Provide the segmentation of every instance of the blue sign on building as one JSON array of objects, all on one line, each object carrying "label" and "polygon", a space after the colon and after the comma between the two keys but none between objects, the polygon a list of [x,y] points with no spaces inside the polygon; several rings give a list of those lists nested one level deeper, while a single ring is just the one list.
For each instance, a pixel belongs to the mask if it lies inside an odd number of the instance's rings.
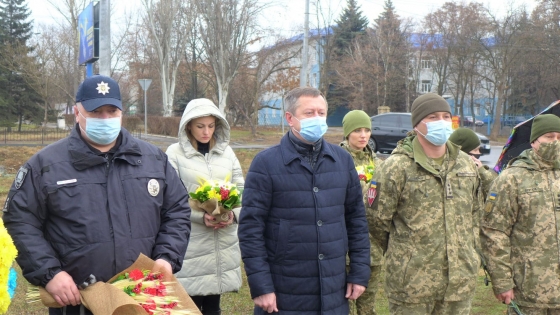
[{"label": "blue sign on building", "polygon": [[90,62],[92,62],[98,59],[98,30],[95,29],[96,19],[95,11],[93,3],[91,3],[78,15],[79,41],[79,64],[81,65]]}]

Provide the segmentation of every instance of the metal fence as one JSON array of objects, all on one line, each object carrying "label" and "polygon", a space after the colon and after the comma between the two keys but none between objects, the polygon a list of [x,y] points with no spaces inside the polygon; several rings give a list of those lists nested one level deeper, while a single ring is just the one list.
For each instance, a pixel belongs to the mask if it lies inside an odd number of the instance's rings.
[{"label": "metal fence", "polygon": [[[15,128],[2,127],[0,130],[0,145],[13,145],[17,144],[36,145],[46,145],[57,141],[66,137],[71,133],[71,129],[50,128],[39,128],[19,131]],[[134,137],[140,138],[141,131],[132,130],[128,130]]]}]

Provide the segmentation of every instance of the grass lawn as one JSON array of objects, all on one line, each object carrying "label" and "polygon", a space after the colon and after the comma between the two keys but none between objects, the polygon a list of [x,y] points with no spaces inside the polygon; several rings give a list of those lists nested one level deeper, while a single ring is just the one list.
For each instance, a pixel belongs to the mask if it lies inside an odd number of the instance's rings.
[{"label": "grass lawn", "polygon": [[[40,147],[6,147],[0,147],[0,166],[4,168],[4,176],[0,171],[0,202],[4,202],[15,175],[20,166],[33,154],[42,148]],[[505,306],[497,302],[493,295],[490,287],[486,287],[483,282],[482,272],[478,280],[478,285],[476,295],[473,302],[473,306],[471,314],[482,315],[488,315],[505,314]],[[253,305],[247,284],[245,274],[243,274],[243,285],[241,289],[238,293],[228,293],[223,295],[222,302],[223,314],[232,314],[241,315],[252,314]],[[7,315],[37,315],[48,314],[47,309],[38,303],[32,304],[27,304],[25,300],[25,292],[27,288],[27,283],[21,276],[20,268],[16,265],[18,273],[18,286],[16,294],[8,311]],[[253,158],[260,150],[251,150],[241,149],[235,151],[244,171],[247,171]],[[388,304],[382,289],[382,283],[378,295],[377,311],[379,315],[383,315],[388,314]],[[282,135],[275,131],[259,131],[258,137],[262,137],[263,141],[275,141],[276,144]],[[250,137],[250,133],[233,130],[231,138],[238,139],[246,137]],[[342,136],[333,134],[331,142],[336,143]]]}]

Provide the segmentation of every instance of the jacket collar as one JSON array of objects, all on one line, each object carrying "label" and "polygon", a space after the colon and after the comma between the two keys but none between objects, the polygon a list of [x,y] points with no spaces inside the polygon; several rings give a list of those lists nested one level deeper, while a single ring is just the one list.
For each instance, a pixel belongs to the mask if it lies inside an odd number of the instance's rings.
[{"label": "jacket collar", "polygon": [[[83,170],[107,162],[105,158],[93,152],[81,137],[78,130],[78,126],[76,123],[76,127],[72,130],[68,142],[69,140],[68,148],[71,162],[76,170]],[[141,164],[141,160],[136,157],[141,155],[141,150],[136,139],[134,139],[126,129],[121,128],[121,132],[122,140],[121,144],[114,153],[114,157],[125,161],[132,165],[137,165]]]},{"label": "jacket collar", "polygon": [[[293,144],[289,138],[289,130],[282,138],[280,143],[280,147],[283,161],[284,165],[288,165],[293,161],[297,159],[302,159],[301,155],[297,151]],[[332,160],[336,162],[333,150],[323,138],[321,140],[322,149],[317,162],[318,166],[322,157],[329,156]]]},{"label": "jacket collar", "polygon": [[507,167],[519,167],[529,169],[527,170],[544,171],[549,170],[557,168],[555,163],[548,162],[544,160],[531,148],[525,150],[518,156],[509,161]]},{"label": "jacket collar", "polygon": [[367,146],[362,150],[356,150],[351,148],[347,140],[345,140],[340,143],[340,146],[344,149],[349,152],[353,159],[357,166],[358,165],[363,164],[367,164],[371,163],[376,155],[372,150],[369,145],[365,145]]},{"label": "jacket collar", "polygon": [[[430,163],[415,133],[409,133],[405,139],[399,141],[398,146],[392,154],[402,154],[406,155],[415,161],[416,163],[429,172],[435,175],[439,175],[439,171],[436,170]],[[449,141],[446,142],[447,153],[445,153],[449,155],[449,164],[447,167],[447,172],[454,166],[460,150],[460,147],[456,145]]]}]

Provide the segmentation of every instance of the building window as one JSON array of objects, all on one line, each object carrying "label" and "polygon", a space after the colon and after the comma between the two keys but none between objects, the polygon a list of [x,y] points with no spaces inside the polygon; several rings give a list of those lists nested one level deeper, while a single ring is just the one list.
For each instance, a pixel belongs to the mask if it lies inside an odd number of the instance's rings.
[{"label": "building window", "polygon": [[421,91],[425,93],[430,92],[431,90],[431,81],[427,80],[422,80],[421,87]]},{"label": "building window", "polygon": [[421,68],[424,69],[431,69],[432,67],[432,60],[428,59],[425,59],[421,60]]}]

